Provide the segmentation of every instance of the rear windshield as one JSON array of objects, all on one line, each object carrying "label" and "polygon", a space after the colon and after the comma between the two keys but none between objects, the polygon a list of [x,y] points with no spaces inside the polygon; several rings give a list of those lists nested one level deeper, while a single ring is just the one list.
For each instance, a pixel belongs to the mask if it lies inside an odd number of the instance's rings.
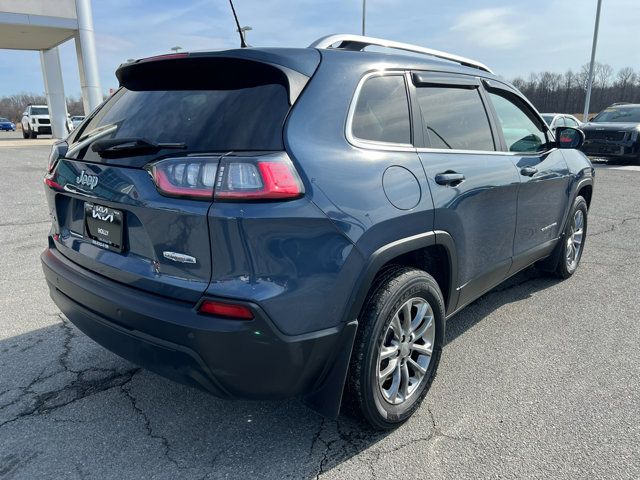
[{"label": "rear windshield", "polygon": [[625,108],[608,108],[599,113],[592,121],[595,122],[610,122],[623,123],[627,122],[634,123],[640,123],[640,107],[627,107]]},{"label": "rear windshield", "polygon": [[31,110],[31,115],[48,115],[48,108],[46,107],[32,107]]},{"label": "rear windshield", "polygon": [[[187,152],[204,152],[268,150],[283,150],[282,128],[290,107],[286,78],[273,75],[260,75],[259,71],[249,72],[229,65],[209,71],[198,71],[199,75],[190,77],[193,72],[177,62],[170,71],[171,79],[166,73],[162,81],[158,79],[157,67],[152,71],[139,70],[134,79],[127,78],[126,85],[119,89],[72,140],[82,139],[97,129],[111,131],[106,135],[100,135],[100,139],[140,138],[155,143],[185,143]],[[95,154],[86,148],[84,152],[78,152],[78,157],[87,158]],[[259,70],[265,67],[255,67]]]}]

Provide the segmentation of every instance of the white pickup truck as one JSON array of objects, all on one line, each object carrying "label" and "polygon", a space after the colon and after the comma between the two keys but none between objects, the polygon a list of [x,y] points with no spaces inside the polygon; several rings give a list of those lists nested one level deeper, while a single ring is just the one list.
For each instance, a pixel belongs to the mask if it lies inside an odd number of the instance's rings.
[{"label": "white pickup truck", "polygon": [[36,138],[40,134],[52,134],[48,105],[30,105],[24,110],[22,118],[22,129],[24,138]]}]

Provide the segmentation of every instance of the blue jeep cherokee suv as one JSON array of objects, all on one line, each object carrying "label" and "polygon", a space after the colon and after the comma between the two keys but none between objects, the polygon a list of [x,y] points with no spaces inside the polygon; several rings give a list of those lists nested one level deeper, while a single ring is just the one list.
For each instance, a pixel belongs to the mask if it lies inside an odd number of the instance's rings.
[{"label": "blue jeep cherokee suv", "polygon": [[[538,260],[564,279],[576,271],[584,245],[594,170],[580,151],[582,132],[560,127],[555,138],[528,100],[480,63],[430,49],[354,35],[333,35],[300,49],[260,48],[179,54],[143,59],[123,65],[116,71],[121,88],[51,152],[45,184],[53,224],[42,261],[52,298],[66,316],[82,331],[110,350],[157,373],[228,398],[270,399],[298,397],[326,416],[338,415],[343,398],[377,428],[393,428],[415,412],[434,378],[444,344],[446,320],[488,290]],[[387,48],[384,53],[363,50],[370,45]]]}]

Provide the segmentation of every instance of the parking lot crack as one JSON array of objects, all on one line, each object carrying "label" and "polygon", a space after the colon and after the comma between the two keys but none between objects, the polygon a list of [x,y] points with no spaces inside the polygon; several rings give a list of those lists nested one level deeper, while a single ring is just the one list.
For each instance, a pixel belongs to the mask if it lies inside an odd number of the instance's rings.
[{"label": "parking lot crack", "polygon": [[603,235],[613,232],[618,228],[624,225],[628,222],[635,221],[640,221],[640,217],[627,217],[619,220],[618,222],[612,223],[604,230],[592,233],[588,233],[587,238],[592,237]]},{"label": "parking lot crack", "polygon": [[163,456],[178,469],[182,469],[181,468],[176,459],[171,456],[171,448],[169,440],[166,437],[154,432],[152,427],[150,418],[139,405],[136,397],[132,394],[131,389],[124,385],[120,388],[122,392],[131,404],[135,412],[139,415],[143,422],[146,434],[148,437],[160,441],[163,449]]},{"label": "parking lot crack", "polygon": [[31,405],[9,419],[0,424],[0,428],[25,418],[49,413],[62,408],[83,399],[116,387],[120,387],[127,384],[140,369],[137,368],[123,372],[113,370],[108,375],[96,380],[86,380],[80,375],[73,381],[58,389],[38,394],[32,391],[36,384],[47,378],[51,378],[52,375],[36,377],[27,387],[22,388],[22,395],[8,404],[2,406],[2,409],[19,403],[27,398],[31,399]]}]

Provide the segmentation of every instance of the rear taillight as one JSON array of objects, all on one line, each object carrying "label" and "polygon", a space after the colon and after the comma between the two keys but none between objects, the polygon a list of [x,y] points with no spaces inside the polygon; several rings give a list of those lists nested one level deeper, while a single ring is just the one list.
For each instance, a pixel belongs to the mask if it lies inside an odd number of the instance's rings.
[{"label": "rear taillight", "polygon": [[281,152],[253,157],[246,157],[226,156],[221,159],[216,180],[214,198],[218,200],[240,201],[245,200],[276,199],[280,200],[298,198],[304,194],[304,187],[296,170],[286,153]]},{"label": "rear taillight", "polygon": [[242,320],[250,320],[254,318],[252,311],[246,306],[237,304],[208,300],[203,300],[198,309],[199,313],[228,318]]},{"label": "rear taillight", "polygon": [[228,201],[283,200],[297,198],[304,194],[304,187],[291,161],[284,152],[263,155],[249,156],[235,156],[229,155],[221,157],[183,157],[167,159],[152,164],[148,168],[160,193],[165,195],[199,199],[212,199]]},{"label": "rear taillight", "polygon": [[64,141],[60,141],[62,142],[55,143],[52,147],[49,157],[47,167],[47,172],[52,173],[59,159],[64,157],[68,150],[68,144]]},{"label": "rear taillight", "polygon": [[162,160],[149,166],[148,169],[160,193],[169,196],[185,197],[199,199],[211,199],[213,195],[213,190],[218,162],[218,157],[182,157]]}]

